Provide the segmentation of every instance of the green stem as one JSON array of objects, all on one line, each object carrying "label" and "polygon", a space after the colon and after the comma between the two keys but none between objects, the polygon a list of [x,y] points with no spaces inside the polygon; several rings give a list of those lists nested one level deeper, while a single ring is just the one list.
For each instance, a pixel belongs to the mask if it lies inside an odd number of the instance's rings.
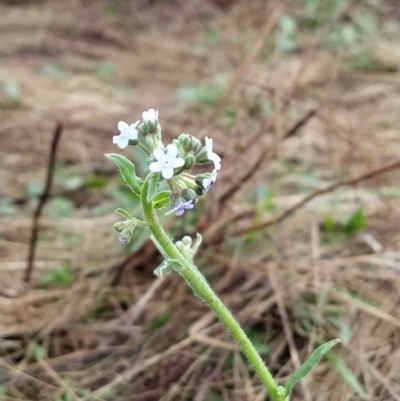
[{"label": "green stem", "polygon": [[262,359],[245,333],[237,321],[208,284],[204,277],[192,263],[184,257],[161,226],[159,222],[154,208],[151,202],[147,204],[148,180],[146,179],[142,188],[142,205],[145,218],[152,233],[167,255],[172,259],[178,260],[182,266],[179,272],[181,273],[195,293],[208,304],[231,333],[234,338],[251,364],[265,386],[270,396],[273,401],[283,401],[278,386]]}]

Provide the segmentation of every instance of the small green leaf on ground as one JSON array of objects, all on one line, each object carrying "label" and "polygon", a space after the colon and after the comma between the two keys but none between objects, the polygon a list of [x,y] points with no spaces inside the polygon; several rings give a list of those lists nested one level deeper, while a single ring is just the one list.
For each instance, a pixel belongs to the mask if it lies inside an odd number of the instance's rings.
[{"label": "small green leaf on ground", "polygon": [[270,352],[270,347],[265,343],[263,334],[254,330],[246,333],[259,354],[263,357],[268,355]]},{"label": "small green leaf on ground", "polygon": [[73,202],[66,198],[62,197],[53,197],[48,203],[47,208],[47,213],[51,218],[55,219],[59,219],[69,217],[74,212],[75,206]]},{"label": "small green leaf on ground", "polygon": [[167,312],[160,315],[153,319],[152,324],[151,326],[153,330],[158,329],[164,326],[170,321],[171,317],[170,313]]},{"label": "small green leaf on ground", "polygon": [[73,282],[73,277],[67,264],[66,264],[61,267],[52,269],[45,274],[41,281],[41,288],[47,288],[55,286],[70,286]]},{"label": "small green leaf on ground", "polygon": [[342,233],[347,236],[349,236],[359,231],[363,230],[366,226],[366,219],[362,208],[358,208],[343,226],[342,229]]},{"label": "small green leaf on ground", "polygon": [[108,183],[108,181],[105,177],[97,176],[96,176],[89,179],[84,183],[84,187],[86,188],[95,189],[101,189],[106,187]]},{"label": "small green leaf on ground", "polygon": [[212,87],[198,86],[200,87],[184,87],[178,90],[177,95],[178,100],[189,101],[196,101],[211,105],[215,104],[219,99],[222,95],[223,91],[222,88],[214,86]]},{"label": "small green leaf on ground", "polygon": [[353,372],[344,364],[342,360],[338,357],[331,351],[326,353],[326,357],[331,364],[348,384],[359,397],[364,400],[369,399],[364,389],[359,381]]},{"label": "small green leaf on ground", "polygon": [[18,83],[14,82],[6,82],[4,85],[4,89],[7,96],[13,103],[18,104],[21,102],[21,93],[20,88]]},{"label": "small green leaf on ground", "polygon": [[319,362],[323,355],[327,353],[333,346],[334,346],[341,341],[338,339],[336,339],[323,344],[313,351],[313,352],[306,362],[291,376],[285,386],[286,392],[286,396],[289,396],[291,393],[295,384],[296,384],[310,373],[310,372]]},{"label": "small green leaf on ground", "polygon": [[64,67],[59,64],[53,63],[47,63],[49,64],[44,64],[41,69],[42,73],[48,77],[60,79],[61,78],[65,75],[65,71]]},{"label": "small green leaf on ground", "polygon": [[34,182],[30,182],[26,187],[26,189],[27,193],[30,198],[36,198],[40,197],[43,193],[45,188],[45,186],[44,182],[40,181],[32,181]]},{"label": "small green leaf on ground", "polygon": [[99,62],[101,63],[97,63],[94,68],[94,72],[99,76],[103,76],[103,77],[115,75],[116,70],[115,66],[111,63],[107,62]]},{"label": "small green leaf on ground", "polygon": [[47,353],[45,348],[41,345],[36,343],[33,346],[33,353],[37,361],[38,360],[44,359],[47,357]]}]

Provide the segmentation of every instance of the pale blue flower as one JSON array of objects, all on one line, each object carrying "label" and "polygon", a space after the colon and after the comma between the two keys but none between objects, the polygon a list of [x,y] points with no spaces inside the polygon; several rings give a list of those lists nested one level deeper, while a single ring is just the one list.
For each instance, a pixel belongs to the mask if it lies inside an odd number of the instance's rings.
[{"label": "pale blue flower", "polygon": [[184,214],[185,210],[189,210],[194,208],[193,200],[189,200],[189,201],[178,204],[177,206],[165,213],[166,216],[171,214],[175,212],[176,216],[180,216]]}]

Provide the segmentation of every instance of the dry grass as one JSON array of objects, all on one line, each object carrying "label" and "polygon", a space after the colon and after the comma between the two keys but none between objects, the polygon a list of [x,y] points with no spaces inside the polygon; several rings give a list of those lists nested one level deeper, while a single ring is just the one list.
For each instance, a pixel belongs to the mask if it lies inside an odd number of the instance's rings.
[{"label": "dry grass", "polygon": [[[18,82],[21,92],[21,104],[11,107],[6,93],[1,93],[2,117],[1,137],[2,196],[18,208],[18,216],[1,216],[0,229],[0,393],[3,400],[94,400],[139,401],[265,400],[265,393],[225,329],[174,274],[158,281],[151,275],[159,260],[148,242],[132,256],[121,253],[112,230],[114,214],[93,214],[94,208],[113,201],[108,188],[117,185],[113,178],[106,189],[67,191],[57,184],[52,193],[69,197],[77,206],[72,216],[58,221],[44,215],[31,288],[23,283],[33,207],[25,192],[27,184],[44,179],[48,146],[56,118],[65,124],[58,162],[59,167],[85,177],[109,173],[102,154],[113,149],[110,139],[118,119],[133,120],[149,107],[159,108],[166,136],[187,132],[212,135],[224,160],[220,184],[214,187],[203,213],[194,222],[206,240],[198,263],[217,292],[264,351],[266,362],[282,383],[319,343],[341,335],[344,341],[333,352],[359,380],[370,401],[400,400],[400,293],[399,174],[397,169],[316,197],[287,218],[253,234],[233,235],[276,218],[312,192],[349,177],[356,177],[400,159],[399,136],[398,49],[396,45],[398,5],[390,0],[377,9],[372,2],[349,2],[337,19],[331,16],[315,31],[306,26],[301,4],[287,8],[301,23],[297,35],[298,51],[287,54],[279,51],[276,21],[284,10],[268,2],[254,0],[247,2],[118,2],[57,1],[2,5],[2,83]],[[296,391],[292,400],[357,400],[362,399],[325,359]],[[353,47],[342,44],[330,49],[323,45],[324,38],[342,22],[354,21],[365,12],[377,17],[378,31],[363,34]],[[367,217],[367,228],[360,234],[328,241],[321,224],[328,214],[343,223],[359,206]],[[225,95],[213,106],[176,100],[176,90],[186,86],[211,85],[218,80],[227,82]],[[75,280],[69,287],[41,288],[40,283],[46,273],[68,261]],[[274,187],[273,207],[262,206],[263,200],[252,193]],[[290,129],[312,109],[317,113],[291,136]],[[112,63],[116,71],[102,75],[94,72],[101,62]],[[227,104],[237,113],[233,124],[224,108]],[[60,76],[54,77],[54,65],[62,65]],[[38,349],[46,351],[45,359],[37,358]],[[182,225],[176,236],[191,229]]]}]

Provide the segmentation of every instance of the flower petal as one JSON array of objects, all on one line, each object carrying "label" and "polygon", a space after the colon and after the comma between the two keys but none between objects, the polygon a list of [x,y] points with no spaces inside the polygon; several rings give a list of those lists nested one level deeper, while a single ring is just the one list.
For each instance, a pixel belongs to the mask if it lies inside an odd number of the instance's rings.
[{"label": "flower petal", "polygon": [[206,136],[205,139],[205,145],[206,149],[208,152],[212,152],[213,146],[213,139]]},{"label": "flower petal", "polygon": [[166,156],[164,151],[160,148],[156,148],[153,152],[154,157],[159,161],[160,161],[164,160]]},{"label": "flower petal", "polygon": [[117,136],[113,136],[113,143],[116,144],[119,142],[120,136],[119,135]]},{"label": "flower petal", "polygon": [[122,121],[119,121],[118,124],[118,130],[122,133],[127,131],[128,129],[129,131],[129,126],[126,122]]},{"label": "flower petal", "polygon": [[186,209],[181,208],[180,209],[176,211],[176,216],[178,216],[178,217],[184,214],[185,210]]},{"label": "flower petal", "polygon": [[139,124],[140,120],[137,120],[137,121],[129,126],[131,130],[135,129],[138,124]]},{"label": "flower petal", "polygon": [[167,151],[166,153],[169,158],[175,159],[177,157],[178,153],[178,148],[173,144],[169,144],[166,149]]},{"label": "flower petal", "polygon": [[129,142],[129,139],[125,137],[120,136],[119,139],[118,143],[117,144],[120,149],[124,149],[128,146]]},{"label": "flower petal", "polygon": [[214,164],[214,166],[215,170],[219,171],[221,168],[221,163],[219,161],[213,160]]},{"label": "flower petal", "polygon": [[[128,139],[132,140],[136,140],[138,137],[138,132],[134,127],[133,129],[131,128],[128,135]],[[132,128],[132,125],[131,126]]]},{"label": "flower petal", "polygon": [[171,179],[173,177],[174,173],[174,171],[172,167],[164,167],[162,170],[162,176],[166,179]]},{"label": "flower petal", "polygon": [[181,167],[185,164],[185,162],[183,158],[175,158],[177,159],[172,159],[171,163],[172,167],[176,168]]},{"label": "flower petal", "polygon": [[152,172],[159,172],[163,170],[162,165],[158,162],[152,162],[149,166],[149,170]]}]

